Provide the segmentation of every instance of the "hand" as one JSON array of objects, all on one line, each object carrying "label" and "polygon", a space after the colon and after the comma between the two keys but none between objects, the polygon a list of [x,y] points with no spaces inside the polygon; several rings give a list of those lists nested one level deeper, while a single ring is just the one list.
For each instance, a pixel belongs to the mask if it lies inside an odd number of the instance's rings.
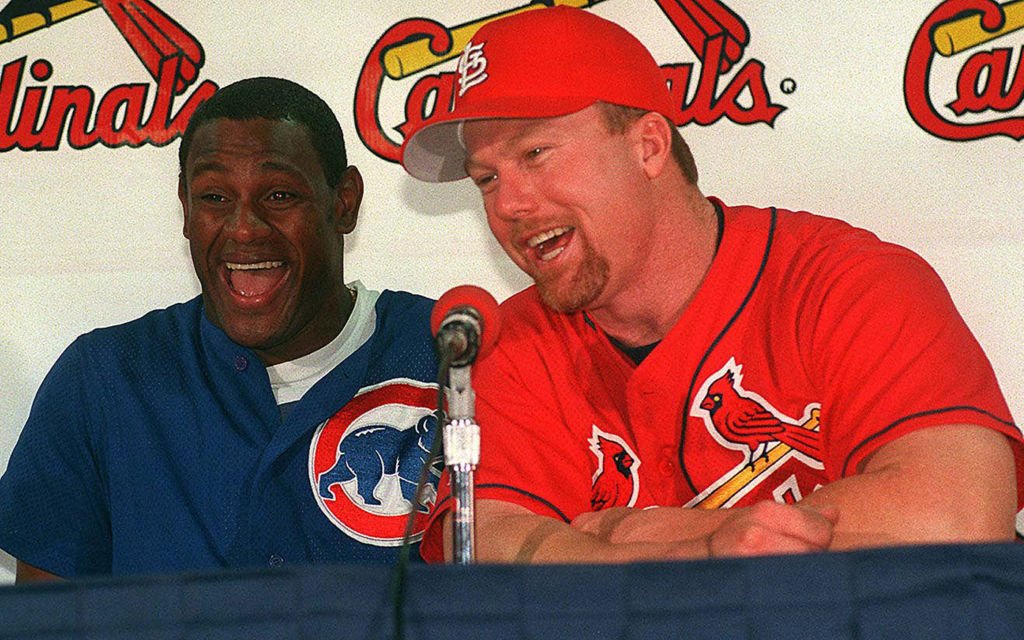
[{"label": "hand", "polygon": [[606,541],[612,541],[612,533],[624,519],[638,510],[626,507],[615,507],[598,511],[586,512],[579,515],[571,522],[571,526],[575,529]]},{"label": "hand", "polygon": [[832,541],[833,529],[839,517],[838,508],[827,506],[812,508],[807,506],[782,504],[766,501],[747,508],[731,510],[729,515],[707,539],[709,555],[713,557],[765,555],[825,551]]}]

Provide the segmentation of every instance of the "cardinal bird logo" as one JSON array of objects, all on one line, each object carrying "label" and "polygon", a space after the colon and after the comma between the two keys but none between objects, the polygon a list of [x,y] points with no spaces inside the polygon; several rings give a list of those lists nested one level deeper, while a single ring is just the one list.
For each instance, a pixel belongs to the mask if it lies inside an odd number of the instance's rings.
[{"label": "cardinal bird logo", "polygon": [[[709,429],[719,442],[729,448],[746,451],[746,463],[752,470],[757,460],[763,458],[767,460],[769,451],[781,443],[817,461],[821,461],[821,433],[803,426],[807,421],[802,422],[784,415],[760,396],[743,388],[741,368],[734,359],[730,359],[727,365],[711,378],[700,398],[699,410],[709,418]],[[805,412],[810,415],[819,405],[813,404],[808,406]]]},{"label": "cardinal bird logo", "polygon": [[593,424],[592,437],[588,439],[590,450],[597,458],[597,468],[592,479],[592,490],[591,507],[596,511],[617,506],[630,507],[635,504],[639,489],[639,479],[637,471],[641,462],[628,444],[619,436],[605,432]]}]

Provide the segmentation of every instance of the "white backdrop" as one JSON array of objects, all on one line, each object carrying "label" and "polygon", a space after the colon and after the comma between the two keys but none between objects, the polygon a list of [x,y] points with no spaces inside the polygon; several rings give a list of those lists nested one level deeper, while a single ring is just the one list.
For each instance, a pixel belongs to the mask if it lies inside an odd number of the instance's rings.
[{"label": "white backdrop", "polygon": [[[1015,418],[1024,416],[1024,259],[1024,182],[1022,178],[1024,99],[1010,92],[1001,107],[958,116],[945,106],[955,100],[961,76],[1007,51],[1009,59],[976,75],[977,94],[1002,70],[1024,76],[1021,59],[1024,30],[1013,31],[950,57],[932,56],[909,70],[932,80],[930,94],[905,91],[908,51],[935,8],[960,8],[967,0],[907,0],[899,3],[726,0],[749,29],[750,39],[737,64],[717,81],[719,96],[742,71],[762,80],[772,103],[786,107],[773,123],[738,124],[725,115],[682,127],[700,165],[702,190],[733,204],[775,205],[833,215],[918,251],[937,269],[993,363]],[[57,86],[90,87],[97,100],[121,84],[147,86],[151,104],[157,83],[103,9],[96,8],[31,31],[23,19],[0,32],[0,62],[6,69],[0,96],[0,184],[0,471],[4,468],[41,378],[72,338],[94,327],[121,322],[197,294],[176,198],[177,144],[74,148],[65,132],[55,149],[25,151],[14,147],[11,131],[31,89],[51,94]],[[194,84],[174,100],[173,114],[204,81],[222,85],[251,75],[276,75],[296,80],[322,95],[340,115],[352,163],[361,167],[367,190],[358,226],[346,247],[346,275],[373,288],[402,288],[437,296],[455,284],[478,283],[502,299],[528,284],[490,239],[474,187],[468,184],[423,185],[406,176],[400,167],[370,150],[357,135],[356,104],[372,110],[390,142],[400,143],[406,100],[418,81],[454,67],[453,61],[399,80],[384,78],[380,92],[357,91],[361,71],[377,41],[417,16],[450,28],[525,5],[527,0],[478,0],[472,3],[428,0],[221,2],[154,0],[203,47],[204,57]],[[589,8],[639,34],[662,65],[692,65],[691,99],[703,61],[681,37],[661,7],[680,3],[648,0],[602,0]],[[1012,134],[957,141],[944,140],[912,118],[907,105],[931,105],[959,132],[983,122]],[[42,58],[50,63],[50,77],[31,78],[27,67]],[[1024,1],[1004,5],[1012,25],[1024,20]],[[13,560],[0,556],[0,582],[12,580]],[[11,68],[22,57],[26,68],[19,84]],[[96,2],[58,2],[54,6],[88,7]],[[749,90],[732,105],[752,105]]]}]

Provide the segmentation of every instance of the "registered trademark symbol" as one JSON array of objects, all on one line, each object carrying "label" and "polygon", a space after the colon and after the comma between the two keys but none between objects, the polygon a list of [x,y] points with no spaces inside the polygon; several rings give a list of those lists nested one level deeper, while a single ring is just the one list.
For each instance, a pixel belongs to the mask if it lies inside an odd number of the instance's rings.
[{"label": "registered trademark symbol", "polygon": [[788,95],[793,93],[796,91],[797,85],[796,81],[791,78],[785,78],[780,84],[780,88],[783,93]]}]

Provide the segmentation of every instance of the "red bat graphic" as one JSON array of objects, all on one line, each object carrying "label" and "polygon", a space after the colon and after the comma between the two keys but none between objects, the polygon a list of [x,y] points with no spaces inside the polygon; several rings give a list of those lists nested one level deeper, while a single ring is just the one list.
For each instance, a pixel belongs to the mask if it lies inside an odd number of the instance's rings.
[{"label": "red bat graphic", "polygon": [[780,421],[773,412],[752,399],[740,396],[736,390],[733,371],[728,371],[710,385],[700,407],[708,412],[715,427],[723,438],[731,442],[744,445],[748,448],[748,463],[752,468],[755,461],[765,454],[769,443],[779,441],[817,460],[821,459],[820,433]]},{"label": "red bat graphic", "polygon": [[659,6],[697,56],[703,60],[707,41],[717,37],[724,37],[723,56],[720,66],[720,72],[725,73],[742,58],[744,49],[749,41],[749,31],[742,19],[720,0],[656,0]]}]

